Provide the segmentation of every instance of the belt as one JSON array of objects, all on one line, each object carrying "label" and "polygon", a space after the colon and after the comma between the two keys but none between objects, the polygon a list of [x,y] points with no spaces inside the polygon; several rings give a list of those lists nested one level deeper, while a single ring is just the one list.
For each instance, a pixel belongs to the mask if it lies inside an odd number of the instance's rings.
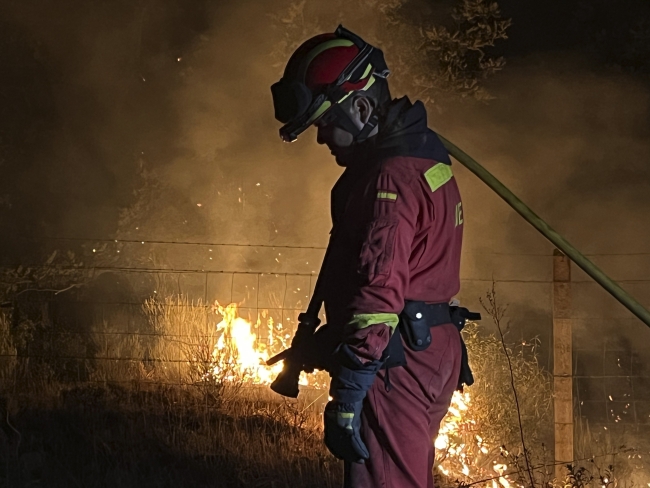
[{"label": "belt", "polygon": [[[472,312],[465,308],[455,306],[451,306],[447,303],[427,303],[420,301],[406,301],[405,306],[400,316],[398,327],[399,333],[393,333],[384,354],[384,369],[388,370],[394,367],[407,365],[404,350],[404,343],[411,349],[415,351],[422,351],[428,348],[431,343],[431,328],[436,326],[453,323],[459,331],[463,330],[466,320],[481,320],[480,314]],[[468,360],[467,348],[461,336],[462,357],[461,362],[461,372],[459,382],[459,390],[463,384],[470,386],[474,381]]]}]

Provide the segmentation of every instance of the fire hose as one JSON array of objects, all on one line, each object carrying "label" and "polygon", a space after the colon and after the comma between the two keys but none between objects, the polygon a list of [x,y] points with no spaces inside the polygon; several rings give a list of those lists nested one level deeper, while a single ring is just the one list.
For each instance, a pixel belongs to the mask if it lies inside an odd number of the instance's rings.
[{"label": "fire hose", "polygon": [[[504,200],[520,215],[616,299],[650,328],[650,312],[606,274],[594,263],[572,245],[538,216],[521,200],[479,163],[445,138],[438,135],[448,152],[452,156],[473,173]],[[266,365],[272,365],[284,359],[283,369],[271,386],[274,391],[285,396],[297,397],[299,391],[298,382],[302,367],[300,355],[305,353],[310,339],[320,324],[318,316],[323,301],[321,292],[323,271],[326,265],[328,253],[326,252],[312,297],[306,312],[299,316],[299,326],[290,347],[268,360]]]},{"label": "fire hose", "polygon": [[523,202],[495,177],[475,160],[445,138],[439,135],[439,137],[450,154],[485,183],[529,223],[534,227],[545,237],[616,299],[650,328],[650,312],[606,274],[594,263],[579,251],[538,216]]}]

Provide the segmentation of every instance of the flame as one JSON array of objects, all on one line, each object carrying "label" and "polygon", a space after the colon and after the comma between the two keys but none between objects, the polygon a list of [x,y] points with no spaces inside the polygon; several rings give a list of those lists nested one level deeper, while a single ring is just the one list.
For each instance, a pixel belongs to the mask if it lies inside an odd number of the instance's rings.
[{"label": "flame", "polygon": [[[289,346],[292,336],[264,310],[260,312],[254,325],[238,315],[238,306],[235,302],[224,307],[216,302],[213,310],[223,317],[215,326],[219,335],[213,354],[214,365],[213,373],[232,381],[238,381],[256,385],[269,385],[283,368],[282,362],[269,367],[265,364],[268,358]],[[467,482],[472,482],[479,479],[491,479],[483,485],[497,488],[511,488],[511,483],[508,478],[507,465],[500,463],[508,453],[488,443],[478,434],[480,427],[477,420],[473,418],[471,410],[471,395],[467,392],[455,392],[447,414],[443,420],[437,437],[434,441],[437,469],[445,476]],[[327,388],[326,376],[310,375],[303,373],[299,384],[319,388]],[[262,340],[253,330],[263,330],[266,328],[266,339]]]},{"label": "flame", "polygon": [[[213,353],[213,359],[214,365],[212,373],[217,377],[222,377],[227,380],[242,382],[255,385],[267,385],[271,383],[283,368],[282,362],[267,367],[266,362],[270,357],[286,348],[290,345],[291,334],[287,333],[281,323],[276,323],[266,310],[259,311],[255,326],[238,315],[238,304],[234,303],[224,306],[215,301],[213,309],[223,318],[216,325],[216,330],[219,335]],[[322,387],[319,376],[302,373],[299,383],[304,386]],[[252,331],[253,327],[258,330],[263,327],[264,321],[267,331],[267,339],[263,341]]]},{"label": "flame", "polygon": [[460,480],[464,482],[473,482],[480,479],[492,479],[483,486],[491,486],[495,488],[510,488],[511,484],[507,472],[507,464],[497,463],[496,458],[503,459],[502,453],[495,446],[491,446],[477,433],[480,427],[477,421],[473,418],[471,410],[471,397],[469,392],[454,392],[447,414],[443,420],[437,437],[434,442],[436,450],[436,464],[440,472],[451,478]]},{"label": "flame", "polygon": [[[243,318],[239,317],[237,304],[232,303],[224,307],[216,303],[216,308],[222,319],[216,326],[216,330],[221,333],[215,347],[213,357],[216,362],[213,374],[218,375],[227,371],[232,377],[227,379],[233,380],[237,379],[246,381],[255,384],[269,384],[275,375],[280,372],[282,365],[266,366],[265,362],[269,357],[268,352],[262,347],[256,347],[257,337],[251,330],[251,324]],[[226,358],[219,362],[218,358]]]}]

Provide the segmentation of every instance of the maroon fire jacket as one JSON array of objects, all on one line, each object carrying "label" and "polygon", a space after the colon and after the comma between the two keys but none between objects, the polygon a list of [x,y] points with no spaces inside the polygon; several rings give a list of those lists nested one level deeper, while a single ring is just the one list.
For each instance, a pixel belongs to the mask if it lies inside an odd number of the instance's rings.
[{"label": "maroon fire jacket", "polygon": [[452,173],[449,156],[435,133],[427,128],[426,111],[421,101],[411,104],[407,98],[393,101],[378,135],[359,147],[357,160],[347,168],[332,190],[332,211],[333,227],[323,273],[321,294],[323,298],[328,322],[340,335],[339,339],[350,344],[360,358],[367,360],[380,358],[406,300],[418,300],[432,303],[447,302],[460,290],[459,270],[463,227],[463,210],[458,188]]}]

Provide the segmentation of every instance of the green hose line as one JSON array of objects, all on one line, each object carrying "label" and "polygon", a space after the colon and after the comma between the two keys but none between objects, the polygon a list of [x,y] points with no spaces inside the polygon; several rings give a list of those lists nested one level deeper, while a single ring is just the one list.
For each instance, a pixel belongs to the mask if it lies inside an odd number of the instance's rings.
[{"label": "green hose line", "polygon": [[537,215],[523,202],[496,178],[476,161],[448,140],[438,135],[449,153],[456,159],[484,182],[504,200],[529,223],[533,226],[591,277],[650,328],[650,312],[646,309],[590,260],[581,253]]}]

